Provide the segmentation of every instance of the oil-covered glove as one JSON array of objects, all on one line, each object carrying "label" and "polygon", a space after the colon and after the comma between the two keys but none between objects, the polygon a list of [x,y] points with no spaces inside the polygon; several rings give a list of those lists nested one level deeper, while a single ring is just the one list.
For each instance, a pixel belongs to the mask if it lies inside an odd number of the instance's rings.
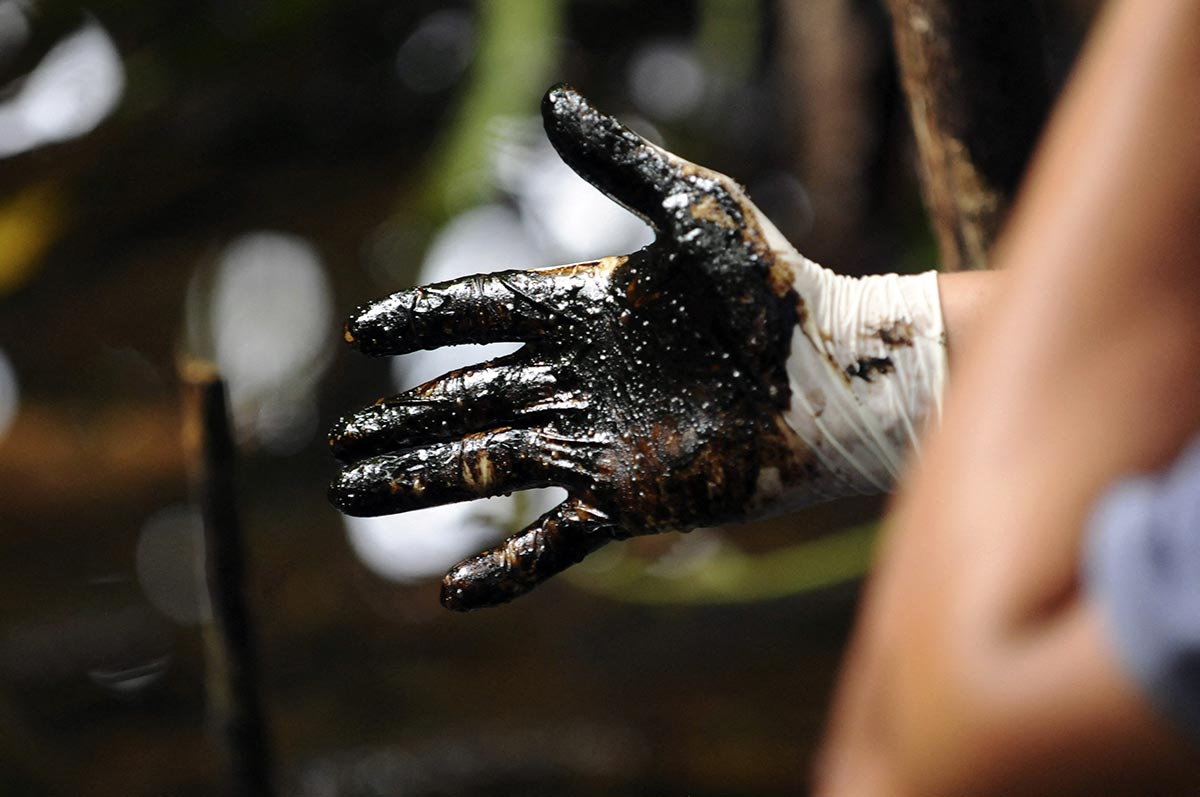
[{"label": "oil-covered glove", "polygon": [[541,107],[548,136],[561,157],[584,178],[654,226],[656,242],[632,254],[540,270],[517,270],[473,276],[397,293],[358,309],[346,324],[344,338],[368,355],[393,355],[454,344],[523,341],[526,345],[513,355],[454,372],[352,414],[337,423],[329,436],[334,455],[348,464],[330,488],[331,502],[348,515],[380,515],[556,484],[568,490],[568,499],[502,544],[456,566],[443,580],[442,603],[460,611],[510,601],[615,538],[719,524],[843,495],[883,491],[892,483],[927,416],[936,414],[945,371],[945,351],[935,274],[847,279],[799,256],[732,179],[669,154],[599,111],[569,86],[549,91]]}]

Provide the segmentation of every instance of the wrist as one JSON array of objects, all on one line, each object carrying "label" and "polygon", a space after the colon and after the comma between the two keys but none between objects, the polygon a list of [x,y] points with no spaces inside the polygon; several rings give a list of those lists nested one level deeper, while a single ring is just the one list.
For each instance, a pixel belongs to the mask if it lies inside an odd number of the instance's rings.
[{"label": "wrist", "polygon": [[795,436],[794,444],[812,460],[821,497],[886,491],[895,483],[911,450],[916,448],[924,427],[939,418],[946,371],[945,329],[939,300],[937,276],[934,272],[908,276],[892,274],[854,278],[838,275],[797,255],[794,284],[801,303],[800,317],[792,338],[787,367],[792,400],[783,420]]},{"label": "wrist", "polygon": [[985,309],[995,299],[1000,281],[1005,279],[1002,272],[992,271],[962,271],[937,274],[938,290],[947,342],[947,358],[956,363],[972,339]]}]

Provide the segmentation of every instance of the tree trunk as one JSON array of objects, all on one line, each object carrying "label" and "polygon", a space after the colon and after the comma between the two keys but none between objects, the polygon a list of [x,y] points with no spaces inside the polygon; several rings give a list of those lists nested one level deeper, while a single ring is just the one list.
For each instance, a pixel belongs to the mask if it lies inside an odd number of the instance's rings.
[{"label": "tree trunk", "polygon": [[922,190],[938,240],[943,270],[986,268],[990,248],[999,231],[1040,132],[1049,106],[1049,90],[1042,47],[1042,22],[1036,0],[1006,0],[1002,2],[963,2],[959,0],[886,0],[892,16],[896,52],[920,158]]},{"label": "tree trunk", "polygon": [[874,23],[864,6],[856,0],[803,0],[779,3],[780,66],[787,81],[787,96],[800,99],[783,105],[784,120],[796,143],[793,165],[811,199],[811,227],[784,231],[812,259],[833,264],[844,273],[862,273],[863,267],[879,266],[874,255],[880,248],[888,252],[890,266],[891,248],[879,240],[879,230],[873,227],[872,170],[888,113],[878,95],[883,58],[887,58],[886,29]]}]

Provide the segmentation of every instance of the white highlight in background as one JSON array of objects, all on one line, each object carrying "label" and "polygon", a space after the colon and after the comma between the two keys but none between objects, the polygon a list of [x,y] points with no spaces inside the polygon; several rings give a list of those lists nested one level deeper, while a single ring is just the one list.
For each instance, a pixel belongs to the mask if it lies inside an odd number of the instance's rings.
[{"label": "white highlight in background", "polygon": [[4,438],[15,419],[19,406],[19,390],[16,372],[7,356],[0,349],[0,441]]},{"label": "white highlight in background", "polygon": [[26,77],[16,95],[0,104],[0,157],[11,156],[43,145],[75,138],[91,131],[116,108],[124,90],[125,72],[113,40],[97,22],[89,21],[84,26],[55,45]]}]

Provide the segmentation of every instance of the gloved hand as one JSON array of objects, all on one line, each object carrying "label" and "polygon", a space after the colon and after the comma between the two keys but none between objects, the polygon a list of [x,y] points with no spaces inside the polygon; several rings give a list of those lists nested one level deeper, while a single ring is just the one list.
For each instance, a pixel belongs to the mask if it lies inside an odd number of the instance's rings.
[{"label": "gloved hand", "polygon": [[442,602],[463,611],[511,600],[615,538],[724,523],[836,496],[887,489],[931,408],[936,412],[946,365],[935,275],[845,278],[800,257],[732,179],[678,158],[639,137],[565,85],[548,92],[541,107],[548,136],[561,157],[588,181],[650,223],[658,233],[655,243],[632,254],[546,269],[497,272],[403,291],[358,309],[346,324],[345,339],[369,355],[393,355],[454,344],[525,341],[517,354],[451,373],[342,418],[329,435],[333,453],[347,465],[330,488],[331,502],[348,515],[378,515],[552,485],[567,488],[567,500],[500,545],[456,566],[443,581]]}]

